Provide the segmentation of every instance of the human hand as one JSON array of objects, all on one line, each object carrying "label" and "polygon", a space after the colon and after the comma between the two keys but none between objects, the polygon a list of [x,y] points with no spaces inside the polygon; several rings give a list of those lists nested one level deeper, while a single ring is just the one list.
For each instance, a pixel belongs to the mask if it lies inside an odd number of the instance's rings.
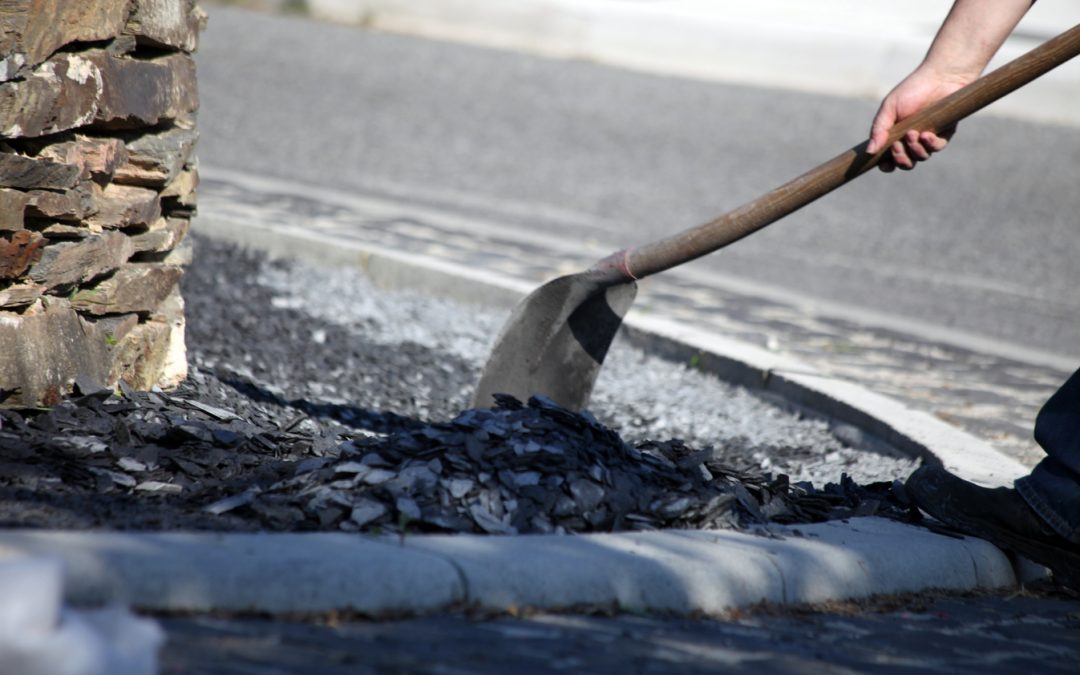
[{"label": "human hand", "polygon": [[[870,138],[866,150],[870,155],[884,148],[891,129],[898,123],[916,113],[928,105],[956,91],[966,85],[968,81],[939,75],[930,70],[920,68],[906,78],[885,97],[872,123]],[[897,168],[909,171],[919,162],[929,159],[932,154],[944,149],[955,131],[955,127],[936,133],[926,130],[910,130],[892,144],[889,154],[884,156],[878,166],[882,171],[890,172]]]}]

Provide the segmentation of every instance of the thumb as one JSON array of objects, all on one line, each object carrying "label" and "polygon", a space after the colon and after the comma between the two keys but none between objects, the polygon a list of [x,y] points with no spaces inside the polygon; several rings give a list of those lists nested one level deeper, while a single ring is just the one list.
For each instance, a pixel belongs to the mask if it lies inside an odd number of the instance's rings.
[{"label": "thumb", "polygon": [[870,138],[865,151],[870,154],[874,154],[883,148],[888,137],[889,130],[894,126],[897,117],[895,105],[888,97],[882,104],[874,118],[871,128]]}]

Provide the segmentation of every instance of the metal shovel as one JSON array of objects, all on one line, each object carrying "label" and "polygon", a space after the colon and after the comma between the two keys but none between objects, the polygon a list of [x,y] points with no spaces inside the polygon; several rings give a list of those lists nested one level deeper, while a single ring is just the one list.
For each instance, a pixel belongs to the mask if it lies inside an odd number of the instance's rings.
[{"label": "metal shovel", "polygon": [[705,255],[753,233],[834,190],[875,166],[893,143],[910,129],[940,132],[1080,53],[1080,24],[907,119],[893,129],[883,150],[869,155],[864,142],[770,192],[710,222],[642,247],[619,251],[603,259],[584,272],[556,278],[531,293],[515,309],[496,342],[474,394],[473,406],[491,406],[495,392],[509,394],[523,400],[539,393],[566,407],[575,410],[585,407],[609,347],[636,294],[635,281]]}]

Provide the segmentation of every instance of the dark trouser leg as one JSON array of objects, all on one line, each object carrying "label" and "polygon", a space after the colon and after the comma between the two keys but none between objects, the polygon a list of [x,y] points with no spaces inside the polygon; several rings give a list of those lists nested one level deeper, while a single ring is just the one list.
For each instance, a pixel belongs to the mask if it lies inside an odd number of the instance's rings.
[{"label": "dark trouser leg", "polygon": [[1075,544],[1080,544],[1080,369],[1045,403],[1037,418],[1035,428],[1035,439],[1048,455],[1029,475],[1016,481],[1016,488],[1031,507],[1059,534]]}]

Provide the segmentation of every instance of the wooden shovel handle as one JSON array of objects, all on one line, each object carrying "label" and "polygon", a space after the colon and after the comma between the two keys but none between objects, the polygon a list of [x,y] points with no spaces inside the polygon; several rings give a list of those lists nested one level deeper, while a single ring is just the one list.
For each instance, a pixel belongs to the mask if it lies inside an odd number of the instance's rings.
[{"label": "wooden shovel handle", "polygon": [[619,282],[643,278],[705,255],[745,237],[825,195],[875,166],[893,143],[909,130],[940,132],[1080,53],[1080,24],[947,97],[936,102],[894,127],[883,149],[873,154],[866,153],[867,142],[862,143],[791,181],[744,205],[709,222],[656,242],[634,249],[619,252],[600,262],[594,269],[610,279],[617,274]]}]

